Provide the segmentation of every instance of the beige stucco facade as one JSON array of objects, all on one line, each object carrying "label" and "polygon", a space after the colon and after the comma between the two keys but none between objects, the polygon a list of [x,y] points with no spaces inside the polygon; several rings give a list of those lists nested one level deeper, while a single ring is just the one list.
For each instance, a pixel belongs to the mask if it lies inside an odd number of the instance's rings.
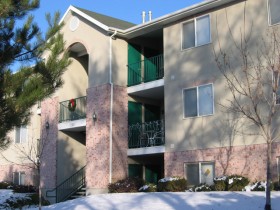
[{"label": "beige stucco facade", "polygon": [[[221,48],[233,58],[231,66],[238,73],[241,64],[238,51],[234,46],[242,41],[240,36],[250,38],[248,44],[252,59],[256,58],[261,41],[266,39],[267,32],[278,28],[278,25],[269,26],[268,19],[267,1],[261,0],[236,1],[231,0],[201,2],[196,8],[188,8],[144,24],[125,29],[119,29],[111,25],[106,25],[94,18],[73,7],[69,9],[63,18],[64,25],[62,30],[66,44],[66,49],[72,61],[63,75],[64,84],[54,95],[43,102],[41,114],[37,114],[37,107],[34,107],[28,131],[28,137],[47,138],[51,141],[47,147],[49,154],[43,155],[44,170],[52,173],[42,174],[42,185],[47,190],[52,189],[85,166],[85,185],[88,194],[107,192],[108,184],[129,176],[131,165],[141,166],[142,177],[146,178],[152,173],[156,174],[156,180],[165,176],[186,176],[186,167],[187,163],[210,163],[214,165],[213,174],[217,176],[237,173],[253,179],[252,181],[265,179],[266,155],[260,154],[266,150],[264,139],[259,136],[237,134],[236,129],[248,132],[256,129],[244,119],[241,120],[231,113],[227,113],[221,105],[228,103],[228,99],[232,99],[225,80],[218,69],[215,55]],[[159,120],[163,120],[164,144],[139,148],[129,148],[129,108],[128,101],[141,104],[141,123],[145,123],[145,104],[157,107],[160,114]],[[141,60],[145,58],[145,49],[149,48],[152,53],[156,52],[163,55],[164,65],[164,75],[156,81],[145,82],[128,87],[128,62],[130,54],[128,48],[131,44],[139,46]],[[183,90],[211,83],[213,87],[213,115],[184,118]],[[210,42],[203,45],[182,50],[183,23],[208,14],[210,21]],[[70,99],[78,100],[82,97],[87,97],[84,105],[85,115],[80,119],[72,114],[79,110],[78,103],[75,112],[69,110]],[[279,142],[275,141],[273,148],[272,161],[273,179],[277,180],[277,160],[280,156]],[[12,147],[4,153],[14,159]],[[71,117],[63,120],[62,111]],[[141,65],[141,77],[145,76]],[[50,128],[44,127],[48,121]],[[108,17],[103,17],[105,23]],[[257,159],[262,159],[259,165]],[[155,172],[151,167],[156,167]]]}]

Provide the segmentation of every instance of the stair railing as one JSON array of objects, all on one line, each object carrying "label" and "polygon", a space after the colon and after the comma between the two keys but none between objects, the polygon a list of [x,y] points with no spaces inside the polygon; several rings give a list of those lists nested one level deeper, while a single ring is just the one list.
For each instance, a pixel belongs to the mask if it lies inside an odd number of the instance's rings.
[{"label": "stair railing", "polygon": [[82,187],[85,186],[85,167],[87,166],[85,166],[68,178],[63,182],[55,188],[51,190],[46,191],[46,197],[51,198],[51,197],[55,197],[56,201],[56,203],[64,201],[67,199],[78,190]]}]

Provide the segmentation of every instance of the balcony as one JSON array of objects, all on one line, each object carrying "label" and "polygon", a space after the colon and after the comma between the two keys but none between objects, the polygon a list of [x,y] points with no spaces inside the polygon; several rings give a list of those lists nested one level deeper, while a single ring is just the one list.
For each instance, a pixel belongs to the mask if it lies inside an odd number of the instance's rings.
[{"label": "balcony", "polygon": [[163,55],[158,55],[158,56],[147,58],[139,62],[130,64],[127,65],[128,69],[128,85],[129,87],[143,83],[149,82],[161,79],[164,77],[164,66]]},{"label": "balcony", "polygon": [[[68,121],[72,121],[84,119],[86,118],[86,96],[82,97],[68,100],[66,101],[60,102],[60,110],[59,123],[62,123]],[[70,104],[74,102],[74,104]],[[71,105],[72,107],[72,108],[70,107]]]},{"label": "balcony", "polygon": [[139,123],[131,125],[129,125],[128,130],[128,145],[129,149],[136,148],[140,148],[157,146],[161,146],[165,144],[165,140],[164,135],[165,132],[164,127],[164,120],[157,120],[159,121],[154,121],[143,123]]}]

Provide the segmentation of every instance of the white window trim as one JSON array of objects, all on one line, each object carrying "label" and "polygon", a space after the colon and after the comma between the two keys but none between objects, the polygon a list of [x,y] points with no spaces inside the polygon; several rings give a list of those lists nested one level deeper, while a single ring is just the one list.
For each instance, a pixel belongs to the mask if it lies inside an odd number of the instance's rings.
[{"label": "white window trim", "polygon": [[269,26],[273,26],[280,25],[280,20],[278,23],[272,24],[271,25],[271,20],[270,5],[270,0],[267,0],[267,8],[268,20],[268,24]]},{"label": "white window trim", "polygon": [[278,156],[276,162],[277,160],[277,170],[278,180],[280,180],[280,156]]},{"label": "white window trim", "polygon": [[[204,15],[198,16],[194,18],[184,22],[181,25],[181,51],[183,51],[191,49],[202,46],[207,45],[212,43],[211,28],[211,16],[210,14],[206,14]],[[209,41],[210,42],[199,45],[197,45],[197,28],[196,30],[197,26],[196,27],[197,23],[196,23],[199,18],[203,17],[205,16],[209,16]],[[184,24],[189,23],[187,22],[192,22],[190,21],[194,21],[195,39],[195,46],[187,48],[183,48],[183,44],[184,36],[183,28]]]},{"label": "white window trim", "polygon": [[[187,119],[201,117],[205,117],[214,115],[215,111],[214,102],[215,97],[214,94],[214,87],[213,83],[207,83],[209,84],[205,84],[191,87],[186,88],[185,87],[182,91],[183,110],[183,119]],[[199,115],[199,93],[198,89],[199,87],[208,86],[206,85],[211,85],[212,89],[213,98],[212,103],[212,108],[213,106],[212,113],[212,114],[203,115]],[[184,94],[184,90],[193,89],[195,88],[196,89],[197,97],[197,112],[198,112],[197,116],[195,116],[185,117],[185,108],[184,104],[185,106]]]},{"label": "white window trim", "polygon": [[200,165],[199,166],[199,184],[201,184],[201,178],[202,180],[201,175],[202,169],[201,165],[204,164],[208,164],[206,163],[211,164],[213,164],[214,165],[213,176],[214,177],[215,177],[215,161],[199,161],[197,162],[186,162],[184,163],[185,173],[184,171],[185,175],[185,179],[187,179],[187,165],[196,164]]},{"label": "white window trim", "polygon": [[19,174],[18,175],[18,185],[22,185],[21,176],[22,174],[26,175],[25,172],[21,171],[19,172],[15,171],[14,173],[13,171],[13,183],[15,183],[15,173]]},{"label": "white window trim", "polygon": [[16,130],[18,127],[17,127],[15,128],[14,143],[17,144],[22,144],[27,143],[28,139],[28,130],[26,125],[26,141],[24,142],[22,142],[22,138],[21,131],[22,126],[19,127],[20,128],[20,142],[16,142]]}]

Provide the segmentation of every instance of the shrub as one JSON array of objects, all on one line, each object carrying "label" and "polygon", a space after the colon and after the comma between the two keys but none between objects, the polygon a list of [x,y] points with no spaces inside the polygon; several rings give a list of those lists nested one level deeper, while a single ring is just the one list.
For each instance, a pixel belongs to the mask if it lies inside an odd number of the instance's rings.
[{"label": "shrub", "polygon": [[280,191],[280,183],[279,182],[274,182],[273,184],[275,192],[276,191]]},{"label": "shrub", "polygon": [[5,182],[0,182],[0,189],[9,189],[12,184],[11,182],[7,182],[3,181]]},{"label": "shrub", "polygon": [[211,187],[209,185],[205,184],[200,184],[200,185],[193,187],[191,191],[194,192],[207,192],[212,191]]},{"label": "shrub", "polygon": [[134,177],[136,178],[129,178],[131,177],[124,179],[119,181],[115,183],[109,184],[108,187],[109,193],[116,193],[133,192],[138,192],[138,189],[142,186],[144,185],[144,181],[141,179]]},{"label": "shrub", "polygon": [[227,190],[227,186],[228,180],[227,176],[221,176],[223,177],[218,177],[214,178],[213,182],[214,181],[213,189],[216,191],[225,191]]},{"label": "shrub", "polygon": [[227,178],[228,182],[228,186],[227,187],[228,191],[242,191],[245,187],[246,186],[250,183],[249,182],[248,178],[242,176],[236,175],[232,175]]},{"label": "shrub", "polygon": [[154,184],[150,183],[145,185],[144,186],[140,187],[139,191],[142,192],[156,192],[157,190],[157,186]]},{"label": "shrub", "polygon": [[11,190],[12,188],[14,192],[17,193],[35,193],[37,189],[35,189],[37,188],[31,185],[26,186],[24,185],[12,185]]},{"label": "shrub", "polygon": [[187,187],[187,180],[185,178],[173,177],[168,177],[166,178],[160,179],[158,183],[157,190],[160,192],[181,192],[186,191]]}]

